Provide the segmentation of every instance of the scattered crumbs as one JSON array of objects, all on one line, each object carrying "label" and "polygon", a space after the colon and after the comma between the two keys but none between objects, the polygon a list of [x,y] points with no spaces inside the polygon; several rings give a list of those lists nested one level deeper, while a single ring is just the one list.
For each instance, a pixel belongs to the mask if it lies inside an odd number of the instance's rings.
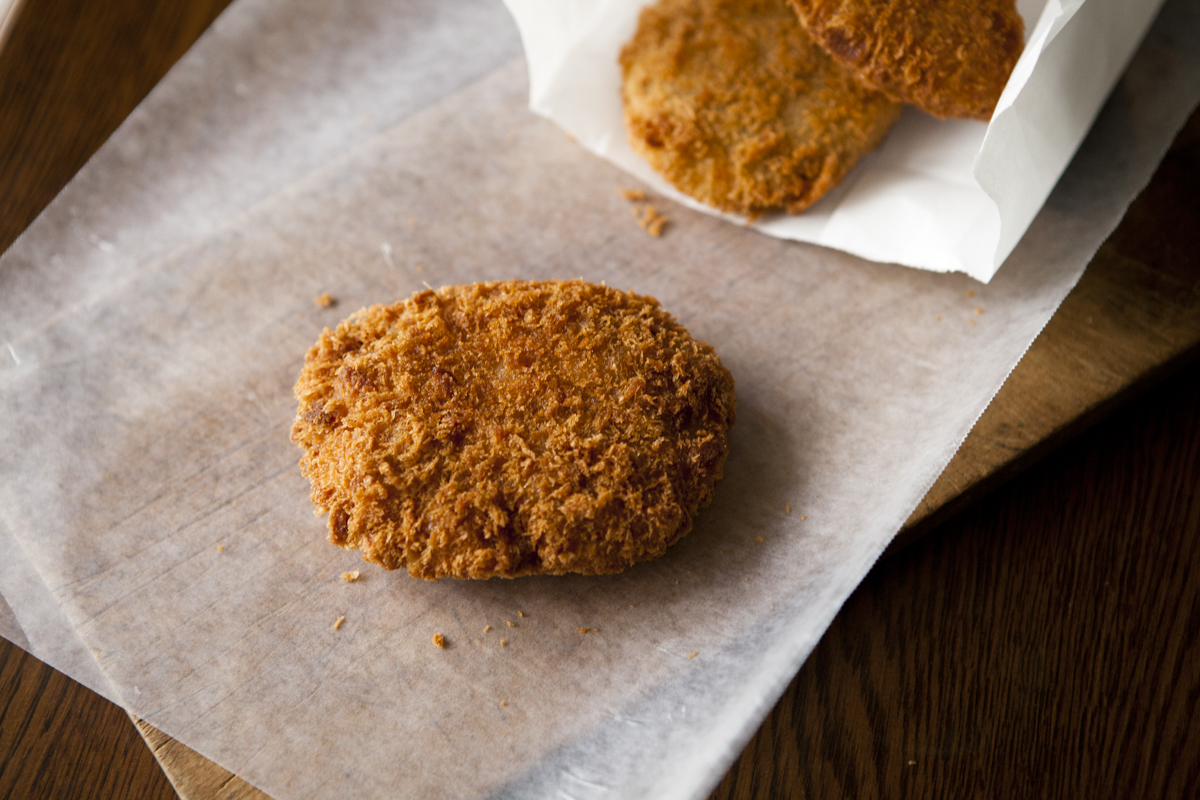
[{"label": "scattered crumbs", "polygon": [[982,315],[983,311],[982,307],[978,306],[977,305],[974,309],[974,313],[978,315]]},{"label": "scattered crumbs", "polygon": [[501,701],[500,704],[501,707],[507,707],[508,705],[507,701]]},{"label": "scattered crumbs", "polygon": [[341,574],[341,578],[348,583],[352,583],[358,580],[360,576],[360,572],[358,569],[353,571],[346,571]]},{"label": "scattered crumbs", "polygon": [[698,656],[699,655],[698,651],[692,651],[687,657],[688,659],[692,659]]},{"label": "scattered crumbs", "polygon": [[410,225],[414,225],[416,224],[416,220],[412,218],[408,218],[408,224]]},{"label": "scattered crumbs", "polygon": [[679,580],[676,580],[675,583],[675,585],[679,585]]},{"label": "scattered crumbs", "polygon": [[746,578],[745,577],[744,582],[748,583],[750,579]]},{"label": "scattered crumbs", "polygon": [[592,627],[581,627],[577,628],[577,632],[581,634],[587,634],[598,631],[598,628]]},{"label": "scattered crumbs", "polygon": [[970,325],[974,325],[976,324],[974,319],[969,317],[968,322]]},{"label": "scattered crumbs", "polygon": [[764,537],[760,536],[756,538],[757,543],[758,542],[761,543],[764,541]]},{"label": "scattered crumbs", "polygon": [[491,626],[489,625],[485,625],[483,630],[484,634],[490,632],[491,628]]},{"label": "scattered crumbs", "polygon": [[424,269],[424,265],[417,265],[415,270],[419,273],[423,273]]},{"label": "scattered crumbs", "polygon": [[333,625],[333,630],[339,630],[345,622],[346,616],[339,616]]},{"label": "scattered crumbs", "polygon": [[507,136],[508,140],[513,142],[516,138],[516,132],[514,131],[510,131]]},{"label": "scattered crumbs", "polygon": [[509,646],[507,641],[502,639],[499,644],[503,647]]},{"label": "scattered crumbs", "polygon": [[942,321],[942,315],[936,315],[934,319],[936,323]]},{"label": "scattered crumbs", "polygon": [[442,633],[435,633],[432,638],[432,643],[439,648],[444,649],[446,645],[444,637]]},{"label": "scattered crumbs", "polygon": [[625,189],[623,188],[618,190],[623,198],[629,201],[644,201],[646,198],[645,192],[640,189]]},{"label": "scattered crumbs", "polygon": [[518,617],[524,618],[526,615],[523,611],[519,610],[517,612]]},{"label": "scattered crumbs", "polygon": [[907,766],[915,766],[917,761],[913,760],[908,760],[907,764],[909,765]]},{"label": "scattered crumbs", "polygon": [[655,207],[651,205],[647,205],[641,208],[635,207],[631,208],[632,213],[640,227],[651,235],[656,237],[660,236],[664,227],[668,222],[667,218],[659,213]]},{"label": "scattered crumbs", "polygon": [[968,298],[976,296],[974,290],[966,290],[966,295]]},{"label": "scattered crumbs", "polygon": [[517,626],[511,621],[507,621],[506,619],[506,625],[509,627],[514,628]]},{"label": "scattered crumbs", "polygon": [[807,519],[807,515],[801,515],[800,518],[801,520],[805,520]]},{"label": "scattered crumbs", "polygon": [[789,504],[785,506],[786,513],[790,514],[791,512],[791,508],[790,504]]},{"label": "scattered crumbs", "polygon": [[224,552],[224,548],[222,544],[218,544],[217,543],[216,548],[219,553]]},{"label": "scattered crumbs", "polygon": [[317,306],[323,308],[327,308],[331,306],[336,302],[334,297],[332,297],[328,292],[324,292],[316,297],[313,302]]}]

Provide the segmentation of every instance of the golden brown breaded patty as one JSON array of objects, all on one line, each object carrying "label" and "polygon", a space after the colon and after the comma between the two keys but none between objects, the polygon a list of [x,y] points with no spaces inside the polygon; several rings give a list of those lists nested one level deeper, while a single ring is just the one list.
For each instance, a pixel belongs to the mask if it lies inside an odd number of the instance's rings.
[{"label": "golden brown breaded patty", "polygon": [[621,52],[625,117],[631,146],[679,190],[711,206],[752,217],[775,208],[798,214],[837,184],[862,156],[876,147],[900,112],[901,105],[868,87],[834,61],[805,34],[785,0],[661,0],[641,12],[637,31]]},{"label": "golden brown breaded patty", "polygon": [[808,33],[844,66],[855,71],[864,81],[901,101],[911,103],[935,116],[989,119],[1012,70],[1024,48],[1023,21],[1016,9],[1015,0],[790,0]]},{"label": "golden brown breaded patty", "polygon": [[711,347],[692,338],[654,299],[580,281],[505,281],[423,291],[400,303],[358,311],[332,331],[326,329],[308,355],[294,391],[300,405],[291,436],[305,451],[300,463],[319,513],[329,512],[330,541],[389,569],[403,567],[419,578],[481,578],[564,573],[609,574],[660,555],[690,529],[697,510],[710,502],[727,454],[726,432],[735,419],[734,381]]}]

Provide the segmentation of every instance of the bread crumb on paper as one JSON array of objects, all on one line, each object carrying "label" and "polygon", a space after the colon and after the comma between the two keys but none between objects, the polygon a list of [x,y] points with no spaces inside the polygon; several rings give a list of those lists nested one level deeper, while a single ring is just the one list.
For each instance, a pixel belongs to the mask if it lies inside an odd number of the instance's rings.
[{"label": "bread crumb on paper", "polygon": [[502,639],[499,644],[503,647],[509,646],[507,641]]},{"label": "bread crumb on paper", "polygon": [[526,615],[523,611],[519,610],[517,612],[518,617],[524,618]]},{"label": "bread crumb on paper", "polygon": [[631,210],[640,227],[654,237],[659,237],[664,227],[668,222],[667,218],[659,213],[655,207],[651,205],[647,205],[642,208],[633,207]]},{"label": "bread crumb on paper", "polygon": [[486,633],[490,632],[492,628],[493,627],[489,625],[485,625],[482,632]]},{"label": "bread crumb on paper", "polygon": [[800,518],[801,520],[805,520],[807,519],[807,515],[801,515]]},{"label": "bread crumb on paper", "polygon": [[581,634],[589,634],[593,632],[597,632],[599,628],[591,627],[581,627],[577,628],[577,632]]},{"label": "bread crumb on paper", "polygon": [[444,636],[442,633],[435,633],[432,638],[432,643],[441,649],[445,648],[446,644]]},{"label": "bread crumb on paper", "polygon": [[316,297],[313,302],[317,306],[321,308],[326,308],[330,307],[336,303],[336,299],[327,292],[324,292]]},{"label": "bread crumb on paper", "polygon": [[646,198],[645,192],[640,189],[627,189],[623,188],[618,190],[623,198],[629,201],[644,201]]},{"label": "bread crumb on paper", "polygon": [[500,704],[501,707],[507,707],[508,705],[507,701],[501,701]]},{"label": "bread crumb on paper", "polygon": [[980,315],[984,313],[982,307],[977,305],[974,309],[974,313],[978,315]]},{"label": "bread crumb on paper", "polygon": [[687,657],[688,659],[692,659],[698,656],[699,655],[698,651],[692,651]]},{"label": "bread crumb on paper", "polygon": [[785,506],[786,513],[790,514],[791,512],[791,508],[790,504],[789,504]]},{"label": "bread crumb on paper", "polygon": [[352,583],[358,580],[360,576],[360,570],[354,570],[352,571],[346,571],[341,574],[341,578],[348,583]]},{"label": "bread crumb on paper", "polygon": [[970,298],[975,296],[975,294],[974,290],[967,290],[966,293],[966,297]]},{"label": "bread crumb on paper", "polygon": [[224,548],[222,544],[217,544],[216,547],[217,551],[220,553],[224,552]]},{"label": "bread crumb on paper", "polygon": [[345,615],[339,616],[333,625],[333,630],[340,630],[346,619]]},{"label": "bread crumb on paper", "polygon": [[517,626],[511,621],[507,621],[506,619],[506,625],[509,627],[515,628]]},{"label": "bread crumb on paper", "polygon": [[758,537],[756,537],[756,541],[760,543],[764,542],[764,537],[760,536]]},{"label": "bread crumb on paper", "polygon": [[976,324],[975,320],[972,318],[968,318],[968,324],[972,325],[972,326]]}]

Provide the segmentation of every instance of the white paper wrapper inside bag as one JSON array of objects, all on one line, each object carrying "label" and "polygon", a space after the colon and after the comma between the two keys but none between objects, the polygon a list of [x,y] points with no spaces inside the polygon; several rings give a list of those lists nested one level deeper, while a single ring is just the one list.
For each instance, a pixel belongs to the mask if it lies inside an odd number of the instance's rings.
[{"label": "white paper wrapper inside bag", "polygon": [[[879,149],[860,163],[843,184],[800,216],[770,215],[751,225],[765,234],[836,248],[870,260],[944,272],[963,272],[983,282],[989,281],[1017,244],[1056,183],[1163,0],[1048,0],[1027,0],[1018,6],[1026,21],[1027,44],[989,124],[975,121],[939,121],[909,107]],[[715,211],[677,191],[650,168],[628,145],[622,118],[618,53],[635,29],[644,0],[505,0],[517,21],[530,67],[530,108],[560,124],[582,144],[681,204],[745,224],[745,220]]]}]

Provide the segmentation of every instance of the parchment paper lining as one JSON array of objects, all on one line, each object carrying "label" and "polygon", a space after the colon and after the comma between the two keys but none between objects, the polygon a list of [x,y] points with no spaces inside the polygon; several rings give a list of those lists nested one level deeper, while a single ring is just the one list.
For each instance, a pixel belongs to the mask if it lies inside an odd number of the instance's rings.
[{"label": "parchment paper lining", "polygon": [[[696,797],[712,786],[910,510],[914,507],[1147,177],[1200,93],[1194,8],[1172,0],[1061,184],[992,284],[872,264],[830,250],[774,240],[674,206],[667,234],[652,240],[634,225],[616,189],[628,179],[525,111],[524,63],[516,61],[399,124],[285,190],[173,248],[109,263],[99,245],[60,269],[84,284],[53,291],[37,260],[66,235],[87,241],[68,211],[105,184],[91,167],[87,192],[71,190],[0,262],[0,318],[26,320],[5,334],[19,356],[0,368],[0,483],[0,516],[129,709],[275,796],[567,796]],[[286,434],[295,408],[289,391],[305,349],[321,329],[366,303],[398,300],[421,285],[513,277],[587,277],[656,296],[697,335],[713,343],[738,380],[739,415],[725,481],[695,530],[664,559],[615,577],[428,584],[367,567],[354,585],[337,577],[358,560],[325,544]],[[137,241],[143,220],[108,209],[121,241]],[[303,9],[270,7],[301,28]],[[324,290],[340,298],[328,311],[311,303]],[[434,631],[447,635],[444,652],[429,643]],[[237,181],[222,179],[210,191],[234,191]],[[167,137],[180,128],[155,116]],[[99,158],[122,146],[120,131]]]}]

